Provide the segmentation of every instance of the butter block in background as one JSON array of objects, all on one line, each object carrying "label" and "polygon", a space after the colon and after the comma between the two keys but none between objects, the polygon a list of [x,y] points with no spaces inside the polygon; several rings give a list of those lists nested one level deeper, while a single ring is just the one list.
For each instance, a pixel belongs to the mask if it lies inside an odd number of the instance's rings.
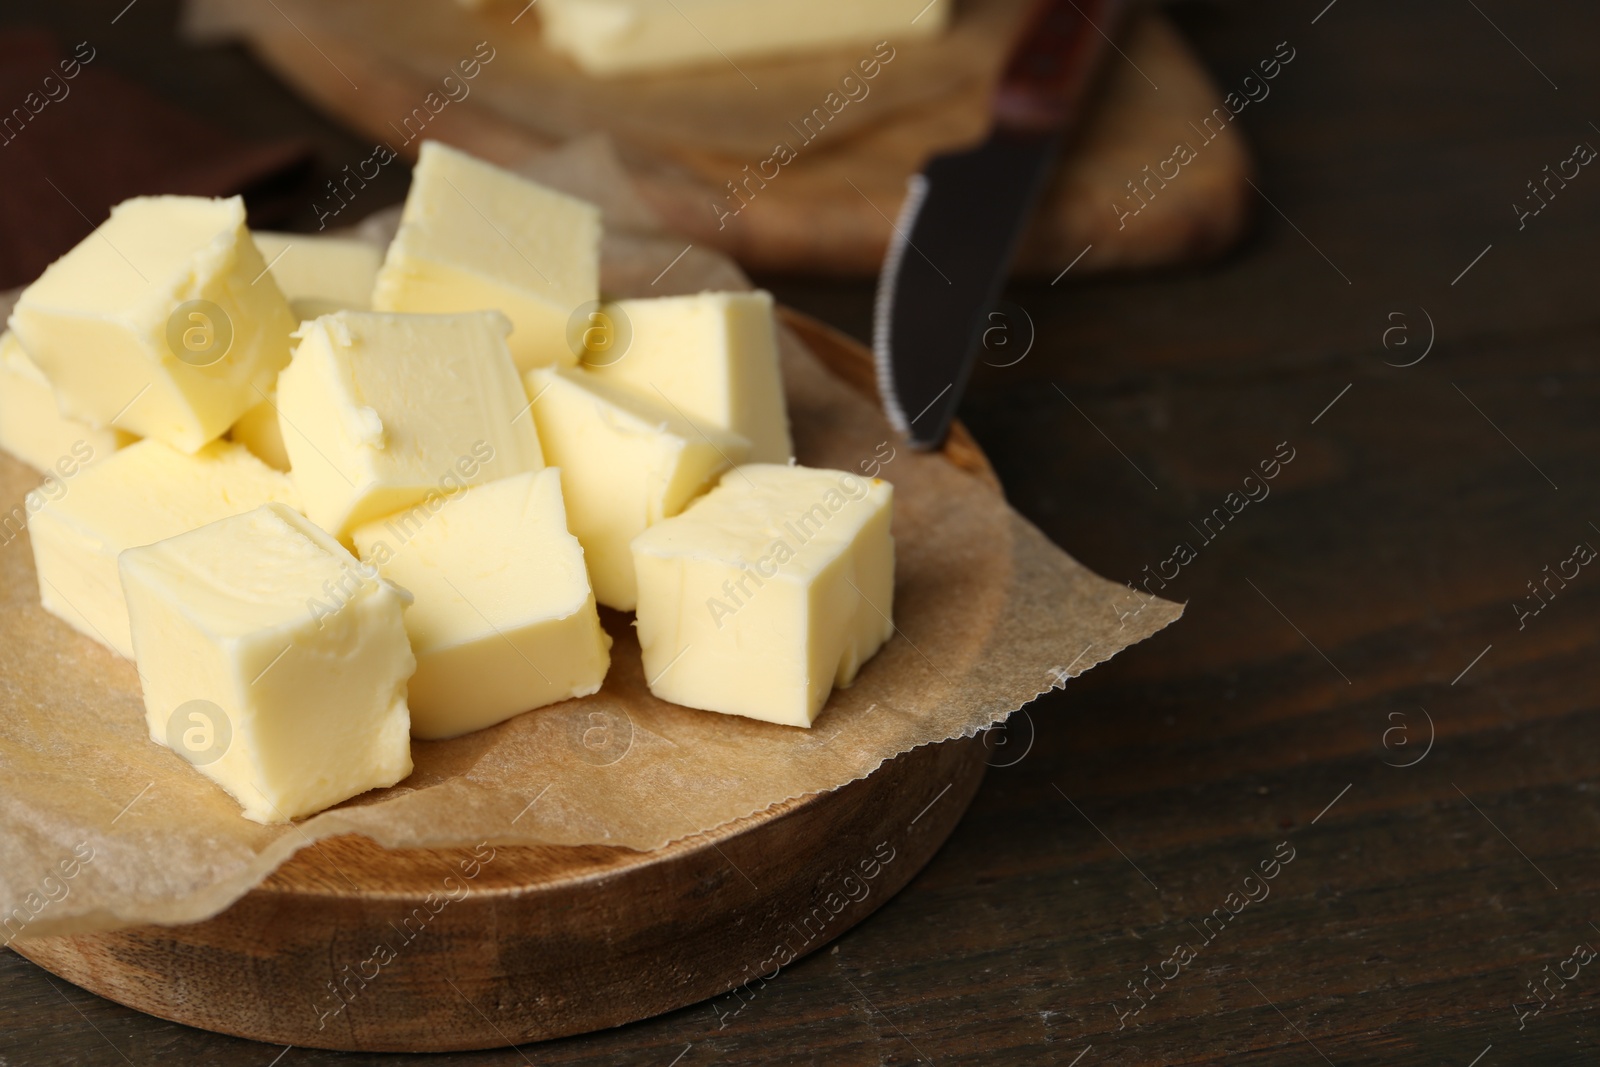
[{"label": "butter block in background", "polygon": [[954,0],[763,0],[757,4],[746,0],[543,0],[539,7],[545,44],[572,57],[588,74],[609,75],[727,62],[743,56],[771,56],[878,41],[887,50],[887,42],[938,34],[948,22]]},{"label": "butter block in background", "polygon": [[546,365],[573,365],[578,357],[566,338],[569,319],[580,306],[599,300],[600,209],[436,142],[424,141],[421,147],[398,231],[387,252],[373,291],[373,307],[379,311],[446,312],[498,309],[508,316],[513,326],[509,344],[519,371]]},{"label": "butter block in background", "polygon": [[819,715],[833,686],[851,684],[861,667],[892,635],[894,552],[891,534],[892,486],[842,471],[759,464],[740,467],[726,474],[716,488],[676,517],[654,525],[633,542],[638,584],[638,633],[646,676],[656,697],[687,706],[796,726],[810,726]]},{"label": "butter block in background", "polygon": [[493,725],[524,711],[599,691],[608,668],[611,639],[601,627],[579,542],[568,532],[558,470],[546,469],[475,486],[447,499],[435,512],[423,505],[356,529],[353,537],[362,558],[415,597],[404,618],[418,666],[409,684],[412,735],[420,739],[448,738]]},{"label": "butter block in background", "polygon": [[112,426],[192,452],[223,433],[243,412],[257,403],[287,360],[295,319],[246,229],[243,200],[159,196],[134,198],[116,206],[107,220],[22,292],[8,322],[32,360],[52,384],[62,415],[97,426]]},{"label": "butter block in background", "polygon": [[519,378],[506,348],[507,320],[495,311],[451,315],[428,315],[340,312],[303,325],[291,365],[278,378],[277,402],[285,450],[308,517],[343,540],[356,527],[431,497],[543,466],[540,445]]},{"label": "butter block in background", "polygon": [[270,504],[122,554],[120,561],[151,740],[171,747],[236,798],[248,820],[278,824],[309,815],[370,789],[394,785],[412,772],[405,684],[415,665],[401,617],[408,596],[358,561],[328,535],[286,505]]},{"label": "butter block in background", "polygon": [[72,476],[78,468],[110,454],[135,440],[133,436],[117,429],[98,429],[59,414],[49,382],[30,360],[13,334],[0,334],[0,447],[39,472],[64,478]]},{"label": "butter block in background", "polygon": [[191,456],[158,441],[146,440],[132,444],[63,481],[49,482],[28,496],[29,530],[43,607],[79,631],[130,659],[133,654],[126,607],[117,573],[117,556],[124,550],[162,540],[269,502],[296,504],[295,491],[287,476],[266,466],[243,447],[232,442],[214,442]]},{"label": "butter block in background", "polygon": [[609,380],[633,388],[655,403],[668,403],[691,422],[738,433],[752,442],[752,462],[786,463],[793,453],[780,375],[772,296],[765,292],[705,292],[698,295],[616,301],[604,306],[615,322],[625,322],[629,338],[626,349],[615,356],[588,357],[586,367]]},{"label": "butter block in background", "polygon": [[676,514],[712,484],[718,474],[748,457],[750,445],[743,437],[710,428],[696,429],[664,405],[654,404],[580,369],[537,369],[527,374],[526,386],[547,462],[559,469],[570,529],[582,545],[598,603],[621,610],[633,610],[637,596],[630,542],[650,525]]},{"label": "butter block in background", "polygon": [[297,320],[306,321],[341,310],[370,310],[372,289],[383,257],[382,249],[369,242],[352,238],[256,231],[251,235]]}]

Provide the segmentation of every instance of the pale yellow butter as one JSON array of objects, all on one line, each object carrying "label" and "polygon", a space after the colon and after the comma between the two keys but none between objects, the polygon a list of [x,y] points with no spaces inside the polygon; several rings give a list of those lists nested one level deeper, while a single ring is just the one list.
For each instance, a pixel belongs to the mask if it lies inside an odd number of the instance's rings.
[{"label": "pale yellow butter", "polygon": [[418,666],[408,688],[413,736],[427,739],[451,737],[498,723],[521,712],[599,691],[608,668],[611,639],[601,627],[579,543],[567,529],[558,470],[546,469],[479,485],[356,529],[353,537],[363,559],[416,597],[404,618]]},{"label": "pale yellow butter", "polygon": [[0,447],[42,473],[71,478],[78,468],[112,453],[135,440],[133,436],[118,429],[100,429],[59,414],[50,383],[27,356],[13,334],[0,334]]},{"label": "pale yellow butter", "polygon": [[271,469],[237,443],[215,442],[190,456],[159,441],[147,440],[132,444],[63,481],[53,480],[28,495],[29,530],[43,607],[79,631],[124,656],[133,658],[127,611],[117,573],[117,557],[123,550],[156,542],[269,502],[296,503],[294,488],[286,476]]},{"label": "pale yellow butter", "polygon": [[291,365],[278,378],[277,402],[283,437],[294,480],[309,518],[342,539],[358,526],[437,494],[542,467],[540,445],[520,382],[504,341],[510,325],[501,314],[490,311],[451,315],[428,315],[340,312],[303,325]]},{"label": "pale yellow butter", "polygon": [[761,0],[542,0],[539,7],[546,44],[569,55],[589,74],[608,75],[694,65],[727,64],[740,57],[777,55],[888,39],[894,41],[937,34],[946,26],[955,0]]},{"label": "pale yellow butter", "polygon": [[774,465],[746,465],[725,474],[717,487],[678,516],[654,525],[632,542],[638,582],[637,627],[646,677],[656,697],[687,706],[796,726],[810,726],[820,713],[833,686],[851,684],[862,665],[893,635],[894,550],[891,534],[892,486],[847,472]]},{"label": "pale yellow butter", "polygon": [[62,415],[97,426],[112,426],[192,452],[223,433],[246,410],[258,402],[288,358],[293,315],[247,231],[242,200],[163,196],[133,198],[113,208],[110,218],[23,291],[8,321],[27,353],[52,384]]},{"label": "pale yellow butter", "polygon": [[342,310],[370,310],[372,289],[383,257],[382,249],[372,243],[353,238],[255,231],[253,239],[297,319],[304,321]]},{"label": "pale yellow butter", "polygon": [[627,348],[614,355],[598,354],[586,358],[586,366],[606,379],[629,386],[654,402],[667,404],[698,423],[738,433],[752,442],[752,462],[786,463],[793,453],[780,376],[772,296],[765,292],[705,292],[697,295],[615,301],[604,307],[617,332],[628,336]]},{"label": "pale yellow butter", "polygon": [[415,665],[401,617],[409,596],[359,562],[323,531],[285,505],[270,504],[122,554],[120,561],[151,739],[172,747],[239,801],[246,819],[277,824],[309,815],[370,789],[394,785],[412,771],[405,683]]},{"label": "pale yellow butter", "polygon": [[711,428],[698,428],[663,405],[654,405],[583,370],[535,369],[525,381],[547,461],[559,469],[570,528],[581,543],[598,603],[621,610],[633,610],[636,596],[630,541],[650,525],[679,512],[723,471],[747,457],[750,443],[740,436]]},{"label": "pale yellow butter", "polygon": [[462,312],[488,308],[502,311],[513,324],[510,347],[519,371],[538,366],[575,364],[578,353],[567,337],[569,320],[580,307],[598,300],[601,214],[593,205],[550,189],[436,142],[424,141],[397,234],[386,255],[373,290],[373,307],[379,311]]},{"label": "pale yellow butter", "polygon": [[278,470],[286,472],[290,470],[290,460],[284,443],[274,387],[262,402],[246,411],[234,424],[228,433],[230,439],[243,445],[264,462]]},{"label": "pale yellow butter", "polygon": [[[369,310],[371,291],[383,256],[380,248],[368,242],[349,238],[256,231],[252,236],[298,321],[307,321],[342,310]],[[239,417],[228,434],[274,468],[288,471],[289,461],[282,437],[274,385],[260,401]]]}]

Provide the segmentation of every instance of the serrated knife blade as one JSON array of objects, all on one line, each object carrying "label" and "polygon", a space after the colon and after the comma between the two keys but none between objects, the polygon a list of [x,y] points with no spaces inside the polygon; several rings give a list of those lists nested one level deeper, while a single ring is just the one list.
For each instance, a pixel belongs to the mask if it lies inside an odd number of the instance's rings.
[{"label": "serrated knife blade", "polygon": [[880,392],[889,421],[916,448],[937,448],[945,437],[978,354],[989,311],[997,302],[1027,221],[1052,170],[1062,142],[1078,114],[1122,5],[1116,0],[1041,0],[1032,12],[1007,63],[995,97],[993,132],[976,148],[937,156],[908,181],[907,194],[892,233],[877,291],[873,348]]}]

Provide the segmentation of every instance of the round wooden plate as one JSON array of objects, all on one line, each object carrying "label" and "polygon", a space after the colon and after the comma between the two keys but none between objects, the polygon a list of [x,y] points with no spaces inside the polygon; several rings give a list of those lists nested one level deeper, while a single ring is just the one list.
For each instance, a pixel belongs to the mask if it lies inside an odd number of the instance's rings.
[{"label": "round wooden plate", "polygon": [[[105,933],[17,940],[10,947],[49,971],[105,998],[187,1025],[278,1044],[358,1051],[453,1051],[519,1044],[621,1025],[772,979],[780,966],[820,948],[871,914],[912,878],[947,838],[975,794],[986,767],[982,739],[972,738],[915,748],[844,788],[793,800],[650,853],[601,846],[386,850],[362,837],[338,837],[304,849],[255,889],[211,920],[178,927],[141,926]],[[783,318],[827,365],[865,392],[873,389],[870,356],[860,345],[809,319],[786,311]],[[988,463],[959,426],[944,453],[954,463],[992,481]],[[710,1009],[731,1012],[740,1002],[731,997]]]},{"label": "round wooden plate", "polygon": [[[479,88],[439,111],[422,134],[511,167],[579,132],[606,131],[614,140],[639,192],[673,231],[755,268],[876,274],[909,178],[934,154],[973,142],[987,126],[992,77],[1001,67],[1006,40],[1027,6],[1007,0],[963,4],[957,11],[958,25],[997,27],[963,36],[966,58],[953,69],[972,72],[942,92],[931,89],[930,68],[888,67],[906,101],[881,112],[853,106],[840,114],[854,129],[829,128],[825,143],[796,140],[803,164],[782,168],[783,180],[763,181],[747,212],[731,188],[757,171],[774,138],[793,138],[785,124],[808,113],[834,85],[797,84],[783,62],[747,64],[763,91],[745,94],[744,73],[723,72],[737,90],[702,72],[615,80],[586,78],[536,45],[538,15],[525,1],[488,5],[473,13],[437,0],[276,0],[270,5],[221,0],[188,0],[186,23],[210,40],[220,33],[243,38],[261,60],[288,84],[348,126],[411,156],[421,138],[401,125],[480,38],[501,48]],[[1132,196],[1126,182],[1150,181],[1140,169],[1173,157],[1174,142],[1195,137],[1189,125],[1222,105],[1223,93],[1174,25],[1153,10],[1137,12],[1119,43],[1126,62],[1112,63],[1086,123],[1023,238],[1018,268],[1051,277],[1091,245],[1074,277],[1090,272],[1169,265],[1214,255],[1239,238],[1254,202],[1249,147],[1231,124],[1197,142],[1205,149],[1183,166],[1184,178],[1150,199]],[[632,102],[659,96],[672,102],[649,111],[671,122],[643,120]],[[749,130],[762,130],[760,147],[731,143]],[[859,57],[838,52],[840,75]],[[1136,224],[1121,218],[1114,204],[1137,212]],[[718,214],[714,205],[735,209],[736,223]],[[888,104],[879,94],[867,108]]]}]

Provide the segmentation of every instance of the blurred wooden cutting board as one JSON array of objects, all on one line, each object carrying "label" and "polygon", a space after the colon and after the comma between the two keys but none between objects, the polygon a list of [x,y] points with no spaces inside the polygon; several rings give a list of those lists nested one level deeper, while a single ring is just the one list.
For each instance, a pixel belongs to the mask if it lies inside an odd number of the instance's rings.
[{"label": "blurred wooden cutting board", "polygon": [[[700,244],[727,251],[749,268],[871,274],[878,269],[909,176],[933,153],[982,138],[991,88],[1026,5],[1025,0],[963,0],[948,33],[936,40],[889,41],[894,56],[867,82],[856,67],[874,54],[871,44],[791,60],[730,63],[668,75],[592,80],[540,44],[536,8],[519,0],[470,12],[447,0],[275,0],[271,5],[191,0],[186,18],[191,33],[204,39],[243,38],[268,65],[318,105],[409,159],[423,137],[445,141],[512,167],[573,137],[598,131],[610,135],[643,196],[669,228]],[[1087,249],[1076,272],[1168,265],[1213,255],[1236,239],[1247,220],[1250,155],[1234,123],[1208,143],[1197,131],[1222,95],[1170,23],[1158,14],[1143,14],[1123,33],[1091,116],[1070,150],[1025,243],[1019,269],[1054,276]],[[1137,207],[1128,184],[1170,156],[1180,142],[1199,150],[1175,180],[1156,186],[1140,214],[1120,220],[1119,211]],[[809,142],[798,124],[823,108],[827,123]],[[793,149],[793,161],[776,168],[769,162],[778,143]],[[459,63],[488,56],[471,80],[461,78]],[[748,174],[777,169],[775,178],[746,182]]]}]

